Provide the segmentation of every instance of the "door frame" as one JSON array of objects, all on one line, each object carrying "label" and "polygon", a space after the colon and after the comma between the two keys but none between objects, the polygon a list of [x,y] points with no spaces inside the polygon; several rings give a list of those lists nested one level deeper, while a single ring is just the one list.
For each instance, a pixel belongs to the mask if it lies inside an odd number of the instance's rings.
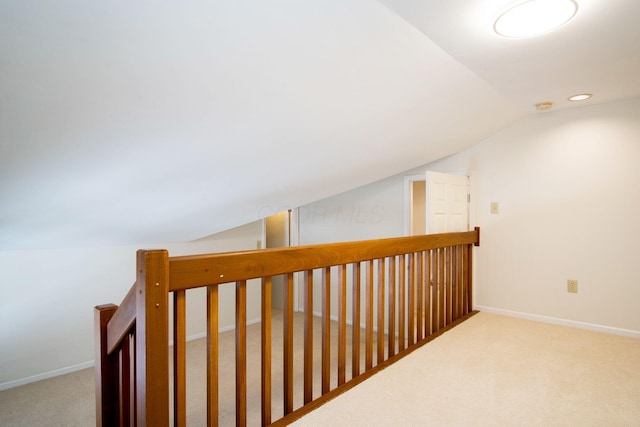
[{"label": "door frame", "polygon": [[[272,215],[287,211],[289,212],[287,224],[288,228],[287,232],[288,236],[288,247],[298,246],[300,233],[299,220],[300,216],[299,212],[299,208],[294,208],[290,209],[284,209]],[[294,276],[294,311],[296,312],[301,311],[300,297],[301,292],[299,289],[301,285],[297,272]],[[268,247],[267,242],[266,222],[267,218],[265,216],[262,220],[262,226],[261,241],[259,242],[258,249],[264,249]]]},{"label": "door frame", "polygon": [[426,173],[410,175],[404,176],[404,186],[403,184],[404,192],[403,196],[404,202],[404,236],[411,236],[411,223],[413,204],[413,197],[412,183],[416,181],[426,181]]},{"label": "door frame", "polygon": [[[412,181],[426,181],[426,173],[428,170],[427,168],[422,174],[413,174],[404,176],[403,190],[404,208],[404,225],[403,227],[405,236],[411,236],[411,218],[413,201],[412,200]],[[447,174],[467,176],[469,180],[469,187],[468,191],[469,195],[469,202],[468,206],[469,210],[468,215],[469,225],[469,229],[472,230],[476,224],[475,205],[475,182],[473,170],[463,171],[447,171],[433,170],[434,172],[449,173]]]}]

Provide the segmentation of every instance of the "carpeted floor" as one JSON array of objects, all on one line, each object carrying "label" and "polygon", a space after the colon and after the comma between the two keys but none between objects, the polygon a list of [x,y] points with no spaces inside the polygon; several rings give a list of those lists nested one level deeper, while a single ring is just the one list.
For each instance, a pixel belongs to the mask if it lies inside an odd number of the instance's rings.
[{"label": "carpeted floor", "polygon": [[301,426],[617,426],[640,426],[640,340],[488,314],[480,313],[402,360],[300,420],[294,425]]},{"label": "carpeted floor", "polygon": [[[467,321],[346,393],[298,421],[301,426],[621,426],[640,426],[640,340],[483,313],[479,313]],[[95,426],[93,371],[90,369],[0,392],[0,426]],[[204,365],[204,339],[188,343],[188,426],[205,425],[206,416],[201,410],[205,393],[202,369]],[[222,405],[233,401],[233,362],[221,359],[221,372],[228,374],[221,387]],[[248,368],[251,373],[258,367],[259,333],[256,340],[248,340],[249,355]],[[220,425],[234,425],[233,410],[221,413]],[[221,335],[221,347],[233,346],[233,332]],[[259,414],[257,407],[249,412],[250,425],[257,425]],[[274,396],[274,419],[281,411],[278,397]],[[282,388],[275,380],[279,375],[274,371],[274,394]],[[258,395],[249,396],[249,406],[258,401]],[[274,337],[279,336],[277,318],[274,322]],[[301,328],[296,328],[296,340],[300,339]],[[274,354],[274,364],[277,369],[279,355]],[[300,355],[295,355],[296,365],[301,365]],[[259,324],[249,328],[259,331]],[[302,382],[296,378],[296,387]]]}]

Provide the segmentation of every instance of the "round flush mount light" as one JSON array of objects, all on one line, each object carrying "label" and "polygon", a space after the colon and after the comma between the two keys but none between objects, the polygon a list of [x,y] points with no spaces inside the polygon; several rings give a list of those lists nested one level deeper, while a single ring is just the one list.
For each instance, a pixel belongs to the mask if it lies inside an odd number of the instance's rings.
[{"label": "round flush mount light", "polygon": [[574,17],[577,12],[578,6],[575,0],[528,0],[515,5],[499,16],[494,25],[494,29],[497,34],[509,38],[524,38],[537,36],[555,30],[568,22]]},{"label": "round flush mount light", "polygon": [[580,101],[588,99],[592,97],[594,95],[587,93],[583,93],[585,94],[580,94],[574,95],[568,98],[569,101]]}]

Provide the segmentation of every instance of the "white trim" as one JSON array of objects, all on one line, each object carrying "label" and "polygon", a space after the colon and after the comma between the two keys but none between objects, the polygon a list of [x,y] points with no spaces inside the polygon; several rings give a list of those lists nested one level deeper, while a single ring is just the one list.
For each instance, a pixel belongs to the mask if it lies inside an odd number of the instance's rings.
[{"label": "white trim", "polygon": [[606,333],[640,339],[640,331],[631,330],[595,324],[540,315],[520,312],[485,306],[474,306],[474,309],[479,311],[534,321],[553,324]]},{"label": "white trim", "polygon": [[475,211],[476,207],[475,202],[477,191],[476,193],[475,186],[475,175],[473,170],[469,170],[465,173],[468,178],[468,196],[470,200],[468,204],[468,230],[472,231],[477,223],[476,220],[476,215]]},{"label": "white trim", "polygon": [[412,210],[411,183],[414,181],[426,181],[426,176],[424,172],[423,174],[419,174],[409,175],[404,176],[403,190],[404,210],[404,236],[411,236],[411,214]]},{"label": "white trim", "polygon": [[261,239],[260,243],[257,248],[258,249],[265,249],[266,247],[266,217],[261,219],[261,226],[262,224],[261,231]]},{"label": "white trim", "polygon": [[81,370],[93,367],[94,365],[94,360],[89,361],[67,367],[54,370],[31,376],[24,378],[10,381],[0,384],[0,391],[2,391],[39,381],[62,375],[69,374]]},{"label": "white trim", "polygon": [[[230,331],[235,330],[235,324],[219,328],[219,333],[227,332]],[[206,332],[204,332],[199,334],[191,336],[192,337],[187,338],[187,341],[206,337]],[[253,325],[261,322],[261,318],[254,318],[256,319],[247,320],[246,325],[247,326]]]}]

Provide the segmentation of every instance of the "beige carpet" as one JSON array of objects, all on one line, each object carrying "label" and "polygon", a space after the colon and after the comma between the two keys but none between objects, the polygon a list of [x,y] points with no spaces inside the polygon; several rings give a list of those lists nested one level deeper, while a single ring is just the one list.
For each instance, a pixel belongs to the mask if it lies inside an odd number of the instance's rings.
[{"label": "beige carpet", "polygon": [[[299,421],[297,425],[310,426],[635,426],[640,426],[640,340],[488,314],[480,313],[384,371]],[[0,392],[0,426],[95,426],[92,369]],[[189,426],[202,426],[206,417],[202,410],[204,395],[204,341],[199,339],[188,344]],[[221,360],[221,369],[225,374],[222,404],[233,403],[233,366],[231,361]],[[257,368],[259,341],[248,342],[250,357],[248,363],[250,372]],[[235,425],[232,409],[221,414],[221,425]],[[233,346],[233,333],[226,333],[221,339],[222,346]],[[257,425],[259,413],[257,407],[249,412],[250,425]],[[274,416],[281,412],[281,405],[274,396]],[[275,381],[277,365],[274,369],[274,394],[282,387]],[[249,405],[258,403],[258,394],[249,397]],[[300,339],[301,322],[296,323],[296,340]],[[280,335],[277,319],[274,323],[274,336]],[[296,367],[301,366],[300,354],[295,354]],[[279,365],[279,354],[274,354],[274,364]],[[301,387],[301,380],[295,378],[296,388]]]},{"label": "beige carpet", "polygon": [[404,359],[298,421],[297,426],[584,426],[640,426],[640,340],[488,314],[480,313]]}]

